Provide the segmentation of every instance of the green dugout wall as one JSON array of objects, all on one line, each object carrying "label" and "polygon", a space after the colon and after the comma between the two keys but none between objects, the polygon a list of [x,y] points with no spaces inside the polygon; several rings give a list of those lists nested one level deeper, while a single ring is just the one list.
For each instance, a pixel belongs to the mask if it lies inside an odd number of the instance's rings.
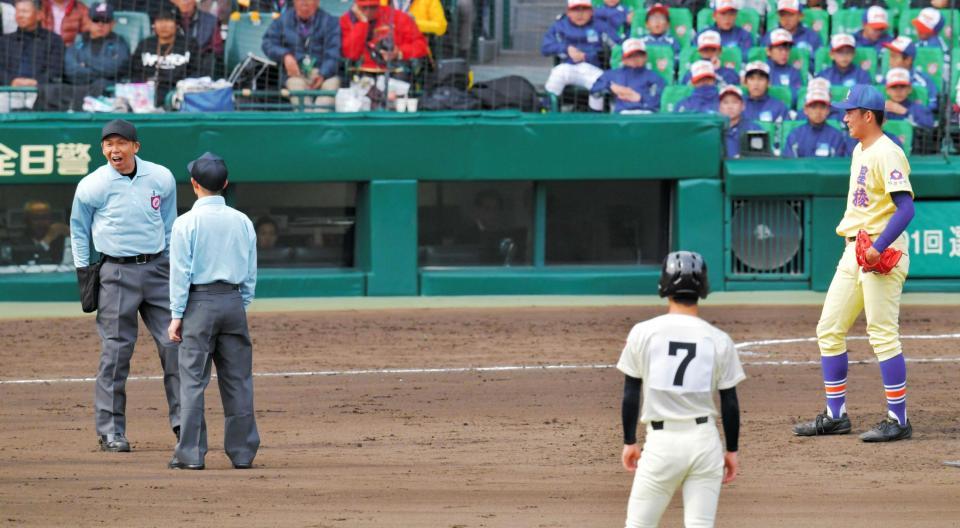
[{"label": "green dugout wall", "polygon": [[[694,249],[706,255],[713,289],[825,288],[839,252],[832,230],[845,203],[847,165],[842,160],[820,161],[755,160],[722,162],[721,119],[690,115],[605,116],[566,114],[538,115],[501,112],[481,113],[306,115],[245,113],[241,114],[135,116],[143,145],[140,157],[171,167],[179,183],[187,182],[185,163],[209,149],[227,158],[232,182],[266,189],[299,182],[348,182],[356,188],[353,265],[340,267],[262,268],[257,295],[265,297],[372,295],[577,294],[648,294],[656,290],[657,265],[551,265],[548,242],[548,189],[558,182],[660,181],[666,191],[664,225],[651,226],[669,240],[669,249]],[[530,182],[533,217],[529,262],[512,266],[420,266],[418,251],[418,190],[436,182],[485,182],[493,186],[519,181]],[[82,175],[103,163],[99,148],[99,128],[113,116],[14,114],[0,116],[0,191],[36,185],[70,194]],[[732,249],[731,219],[751,200],[789,200],[800,212],[799,251],[803,256],[801,273],[783,266],[744,273],[743,256]],[[0,300],[75,300],[75,278],[71,272],[52,273],[0,273]],[[949,222],[953,201],[960,197],[956,159],[912,159],[917,195],[945,201],[944,210],[932,213],[930,222]],[[941,274],[910,281],[910,289],[956,290],[960,280],[955,261],[945,256]],[[949,230],[943,246],[950,251]]]}]

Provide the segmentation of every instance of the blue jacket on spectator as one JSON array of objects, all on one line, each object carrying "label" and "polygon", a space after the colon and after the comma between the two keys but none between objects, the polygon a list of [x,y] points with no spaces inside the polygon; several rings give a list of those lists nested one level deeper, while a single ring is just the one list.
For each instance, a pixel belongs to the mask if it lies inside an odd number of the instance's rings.
[{"label": "blue jacket on spectator", "polygon": [[594,17],[586,24],[582,26],[575,25],[564,15],[550,27],[542,39],[541,53],[545,56],[555,56],[560,58],[563,63],[575,64],[567,54],[567,48],[572,45],[587,55],[585,61],[596,66],[601,67],[599,56],[605,45],[611,45],[617,40],[616,32]]},{"label": "blue jacket on spectator", "polygon": [[[811,49],[811,57],[823,44],[820,34],[812,29],[802,24],[799,24],[795,33],[792,34],[793,38],[793,46],[799,48]],[[768,32],[762,37],[759,45],[768,48],[770,43],[770,32]]]},{"label": "blue jacket on spectator", "polygon": [[746,63],[749,50],[754,44],[754,39],[752,34],[748,31],[739,26],[735,26],[728,31],[722,31],[714,24],[709,29],[715,31],[720,34],[722,47],[734,47],[742,50],[742,60]]},{"label": "blue jacket on spectator", "polygon": [[112,33],[101,39],[90,39],[90,35],[85,33],[76,38],[73,45],[67,49],[64,64],[66,82],[73,84],[88,84],[97,80],[116,81],[128,73],[130,54],[128,44],[122,36]]},{"label": "blue jacket on spectator", "polygon": [[743,114],[743,119],[747,120],[763,122],[774,122],[788,119],[788,110],[784,103],[777,99],[773,98],[767,94],[758,99],[754,99],[749,97],[744,101],[745,107]]},{"label": "blue jacket on spectator", "polygon": [[716,85],[704,85],[695,88],[691,95],[677,103],[675,111],[679,113],[685,112],[696,113],[717,113],[719,105],[719,91]]},{"label": "blue jacket on spectator", "polygon": [[15,32],[0,36],[0,85],[9,85],[15,78],[29,78],[37,80],[41,84],[60,82],[63,70],[64,45],[62,39],[54,33],[38,26],[36,30],[31,32],[26,32],[19,28]]},{"label": "blue jacket on spectator", "polygon": [[609,91],[612,83],[628,87],[639,93],[642,97],[639,102],[624,101],[614,96],[614,112],[618,113],[627,110],[644,110],[652,112],[659,112],[661,95],[665,85],[665,81],[660,75],[646,67],[638,68],[623,67],[605,71],[589,91],[595,94]]},{"label": "blue jacket on spectator", "polygon": [[911,83],[916,86],[922,86],[926,88],[929,98],[928,110],[935,113],[938,109],[938,85],[929,75],[924,72],[911,69]]},{"label": "blue jacket on spectator", "polygon": [[782,149],[781,155],[785,158],[830,157],[843,157],[847,155],[847,139],[845,133],[825,123],[815,127],[808,122],[790,132]]},{"label": "blue jacket on spectator", "polygon": [[857,65],[852,63],[846,71],[841,71],[834,62],[833,65],[820,71],[816,76],[829,80],[832,86],[845,86],[849,88],[856,84],[873,84],[873,80],[868,72]]},{"label": "blue jacket on spectator", "polygon": [[921,40],[918,39],[913,42],[919,48],[927,48],[925,47],[937,48],[945,53],[949,53],[949,49],[945,42],[941,39],[939,35],[935,35],[927,39]]},{"label": "blue jacket on spectator", "polygon": [[882,51],[883,44],[893,41],[893,36],[889,33],[885,32],[875,41],[871,41],[864,37],[862,29],[853,34],[857,47],[872,47],[876,49],[878,53]]},{"label": "blue jacket on spectator", "polygon": [[627,10],[622,3],[614,7],[607,6],[606,4],[602,4],[594,8],[594,19],[611,29],[612,36],[616,36],[616,42],[621,43],[629,32],[629,27],[627,23]]},{"label": "blue jacket on spectator", "polygon": [[[741,85],[739,73],[731,68],[725,67],[722,67],[715,69],[715,73],[724,84],[737,86]],[[688,69],[680,83],[683,85],[689,84],[691,74]]]},{"label": "blue jacket on spectator", "polygon": [[664,34],[657,36],[651,34],[647,34],[639,37],[648,47],[656,45],[664,46],[668,46],[672,48],[674,52],[675,58],[679,56],[680,50],[680,44],[675,38],[668,33],[664,33]]},{"label": "blue jacket on spectator", "polygon": [[730,159],[739,157],[740,151],[741,136],[748,131],[767,131],[757,123],[751,120],[747,120],[743,115],[736,125],[726,127],[724,132],[725,150],[725,158]]},{"label": "blue jacket on spectator", "polygon": [[893,120],[908,120],[912,125],[922,128],[933,128],[935,125],[934,117],[929,109],[915,100],[908,100],[900,103],[907,108],[908,114],[899,114],[892,112],[885,112],[886,119]]},{"label": "blue jacket on spectator", "polygon": [[[859,140],[850,136],[847,131],[844,135],[846,143],[846,155],[852,155],[855,148],[859,143]],[[891,133],[884,130],[883,134],[893,141],[899,147],[903,148],[903,144],[898,137]],[[910,153],[905,152],[906,156]]]},{"label": "blue jacket on spectator", "polygon": [[301,37],[299,31],[300,24],[294,9],[286,9],[278,18],[273,21],[263,37],[262,48],[267,57],[279,63],[282,78],[286,78],[286,71],[283,67],[284,56],[292,53],[299,63],[308,54],[313,57],[320,74],[326,79],[337,75],[341,53],[341,29],[339,20],[322,9],[318,10],[310,22],[310,34],[306,37]]},{"label": "blue jacket on spectator", "polygon": [[789,62],[785,65],[779,65],[768,59],[768,63],[770,70],[770,86],[785,86],[790,88],[793,99],[796,100],[799,88],[803,85],[802,76],[799,70],[792,66]]}]

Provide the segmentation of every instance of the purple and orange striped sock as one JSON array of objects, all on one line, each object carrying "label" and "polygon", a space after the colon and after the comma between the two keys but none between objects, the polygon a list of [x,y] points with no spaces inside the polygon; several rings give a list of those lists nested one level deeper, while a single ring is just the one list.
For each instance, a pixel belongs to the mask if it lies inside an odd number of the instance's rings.
[{"label": "purple and orange striped sock", "polygon": [[890,416],[896,418],[900,425],[906,425],[907,416],[906,413],[906,367],[905,360],[902,354],[898,355],[885,361],[880,362],[881,373],[884,385],[888,407],[888,412]]},{"label": "purple and orange striped sock", "polygon": [[823,374],[827,408],[828,414],[831,418],[840,418],[845,412],[845,406],[848,368],[848,355],[845,351],[843,354],[835,356],[821,356],[821,362]]}]

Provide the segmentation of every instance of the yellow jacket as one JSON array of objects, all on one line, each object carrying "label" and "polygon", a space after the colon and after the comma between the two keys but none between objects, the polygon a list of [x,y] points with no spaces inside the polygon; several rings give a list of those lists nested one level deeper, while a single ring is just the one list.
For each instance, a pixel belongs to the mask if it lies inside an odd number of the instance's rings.
[{"label": "yellow jacket", "polygon": [[421,33],[428,34],[433,34],[439,36],[445,34],[447,27],[447,21],[440,0],[413,0],[407,13],[413,17]]}]

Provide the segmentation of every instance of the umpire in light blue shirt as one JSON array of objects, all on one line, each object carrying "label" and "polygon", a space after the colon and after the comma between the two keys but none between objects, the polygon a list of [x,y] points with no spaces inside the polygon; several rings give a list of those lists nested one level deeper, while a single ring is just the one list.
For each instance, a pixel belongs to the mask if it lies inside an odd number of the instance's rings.
[{"label": "umpire in light blue shirt", "polygon": [[170,307],[172,318],[169,328],[169,339],[180,342],[181,436],[169,465],[170,469],[203,469],[208,446],[204,413],[204,391],[210,380],[212,363],[216,365],[225,421],[224,448],[235,469],[251,468],[260,443],[253,407],[252,346],[247,327],[246,308],[254,297],[256,278],[256,233],[252,222],[243,214],[225,204],[222,192],[227,187],[228,173],[224,160],[209,152],[187,165],[193,189],[198,198],[192,209],[174,222],[171,244]]},{"label": "umpire in light blue shirt", "polygon": [[96,429],[102,451],[131,451],[126,437],[125,385],[138,332],[138,312],[156,342],[164,374],[163,379],[169,411],[169,423],[176,435],[179,429],[179,391],[177,345],[168,338],[169,312],[169,268],[168,249],[172,226],[177,215],[175,180],[168,169],[137,157],[140,146],[135,125],[123,120],[114,120],[103,126],[101,145],[107,163],[81,180],[76,190],[70,218],[72,251],[75,266],[79,269],[90,267],[91,244],[101,255],[101,260],[91,268],[94,276],[99,273],[99,305],[97,311],[97,327],[103,343],[95,390]]}]

